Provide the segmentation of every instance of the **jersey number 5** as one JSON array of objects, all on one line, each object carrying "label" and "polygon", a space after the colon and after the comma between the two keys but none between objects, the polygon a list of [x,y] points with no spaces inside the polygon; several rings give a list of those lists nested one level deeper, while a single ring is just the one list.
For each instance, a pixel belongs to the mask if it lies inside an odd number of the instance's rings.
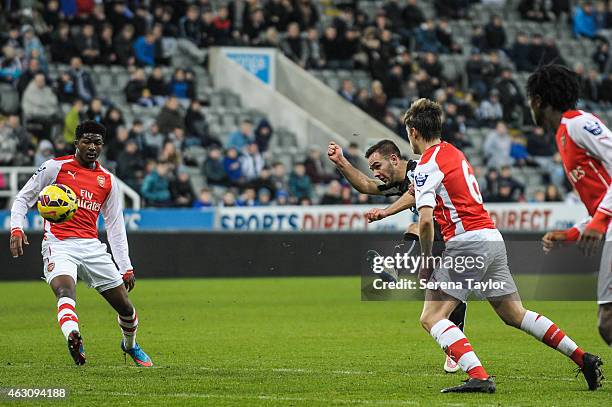
[{"label": "jersey number 5", "polygon": [[466,160],[462,160],[462,168],[465,179],[470,193],[474,200],[480,204],[482,204],[483,200],[476,177],[471,170]]}]

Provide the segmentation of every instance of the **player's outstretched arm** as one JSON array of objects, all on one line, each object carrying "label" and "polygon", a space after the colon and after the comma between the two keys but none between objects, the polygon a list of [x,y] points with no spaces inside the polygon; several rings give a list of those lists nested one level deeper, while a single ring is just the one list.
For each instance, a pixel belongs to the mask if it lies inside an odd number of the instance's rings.
[{"label": "player's outstretched arm", "polygon": [[379,183],[375,179],[371,178],[356,168],[344,157],[342,149],[339,145],[332,141],[328,147],[328,157],[347,180],[358,192],[370,195],[382,195],[378,187]]},{"label": "player's outstretched arm", "polygon": [[372,209],[366,212],[365,215],[369,223],[380,220],[398,213],[411,208],[415,206],[415,199],[413,189],[406,192],[398,199],[385,208],[381,209],[378,208]]}]

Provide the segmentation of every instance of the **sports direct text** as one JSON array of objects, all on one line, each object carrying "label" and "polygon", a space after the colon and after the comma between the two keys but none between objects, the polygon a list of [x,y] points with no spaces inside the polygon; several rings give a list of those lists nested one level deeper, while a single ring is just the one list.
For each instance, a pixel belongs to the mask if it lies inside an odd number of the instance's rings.
[{"label": "sports direct text", "polygon": [[377,256],[372,259],[372,271],[377,274],[383,273],[386,269],[394,269],[397,271],[404,271],[412,273],[416,273],[422,266],[432,269],[437,269],[442,268],[452,270],[457,273],[462,273],[467,270],[476,269],[481,269],[485,267],[485,260],[484,256],[458,256],[452,257],[448,256],[444,257],[438,256],[416,256],[405,253],[397,253],[393,256]]}]

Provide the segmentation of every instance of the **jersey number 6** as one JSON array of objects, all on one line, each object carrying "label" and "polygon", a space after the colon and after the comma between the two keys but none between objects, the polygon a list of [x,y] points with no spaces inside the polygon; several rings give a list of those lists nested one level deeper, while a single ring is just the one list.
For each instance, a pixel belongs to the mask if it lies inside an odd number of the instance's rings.
[{"label": "jersey number 6", "polygon": [[470,193],[476,202],[482,205],[483,200],[476,177],[470,170],[470,168],[466,160],[462,160],[462,168],[465,179]]}]

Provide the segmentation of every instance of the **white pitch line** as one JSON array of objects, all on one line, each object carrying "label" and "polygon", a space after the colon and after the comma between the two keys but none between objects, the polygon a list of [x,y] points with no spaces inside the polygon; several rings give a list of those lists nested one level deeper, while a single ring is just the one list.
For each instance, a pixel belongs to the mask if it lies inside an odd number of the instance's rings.
[{"label": "white pitch line", "polygon": [[408,400],[380,400],[358,399],[331,399],[321,398],[299,397],[292,397],[269,395],[237,395],[221,394],[199,393],[179,393],[147,394],[124,392],[87,392],[86,395],[112,396],[125,397],[156,396],[163,397],[186,398],[200,398],[211,399],[216,398],[223,399],[246,400],[266,400],[284,402],[282,401],[292,402],[313,402],[341,404],[392,405],[404,406],[405,405],[419,405],[418,401]]},{"label": "white pitch line", "polygon": [[[319,374],[338,375],[383,375],[396,374],[407,377],[448,377],[447,373],[417,373],[389,371],[382,371],[336,370],[322,370],[307,368],[297,368],[283,367],[273,368],[251,367],[214,367],[200,366],[192,369],[196,370],[232,372],[266,372],[285,373],[308,374],[321,375]],[[502,379],[527,380],[535,380],[566,381],[571,382],[580,381],[579,379],[570,377],[555,377],[538,375],[536,376],[529,376],[513,375],[511,376],[503,375],[498,377]],[[167,369],[173,367],[178,367],[178,365],[170,365],[162,366],[156,365],[148,368],[144,368],[128,365],[124,366],[118,365],[109,365],[105,366],[101,365],[94,366],[86,365],[83,369],[115,369],[119,370],[128,369],[137,369],[141,370],[158,369]],[[32,364],[31,363],[18,365],[6,365],[2,368],[9,368],[30,367],[32,368],[41,367],[41,365]],[[42,366],[45,367],[54,368],[54,366]],[[183,365],[181,368],[186,369]]]}]

